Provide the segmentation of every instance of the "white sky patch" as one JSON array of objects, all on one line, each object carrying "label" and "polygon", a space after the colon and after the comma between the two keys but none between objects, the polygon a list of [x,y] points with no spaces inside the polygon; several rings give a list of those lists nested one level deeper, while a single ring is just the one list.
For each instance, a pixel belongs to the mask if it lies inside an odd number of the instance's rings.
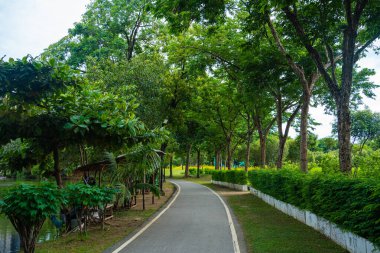
[{"label": "white sky patch", "polygon": [[82,15],[85,11],[85,7],[91,0],[0,0],[0,57],[7,55],[6,60],[10,57],[15,58],[21,58],[29,54],[36,56],[43,52],[49,45],[56,42],[66,35],[69,28],[73,27],[74,22],[80,21]]},{"label": "white sky patch", "polygon": [[[92,0],[0,0],[0,57],[6,55],[6,60],[10,57],[15,58],[21,58],[29,54],[36,56],[42,53],[49,45],[58,41],[68,33],[68,29],[73,27],[74,23],[80,21],[81,15],[85,12],[86,6]],[[331,135],[331,127],[334,117],[324,113],[323,107],[309,109],[311,116],[322,125],[316,127],[315,132],[320,138]],[[370,80],[380,85],[380,56],[370,51],[365,58],[361,59],[358,64],[362,67],[374,69],[377,73]],[[364,102],[371,110],[380,112],[380,87],[374,91],[378,95],[374,100],[365,98]],[[291,130],[290,136],[296,136],[295,130]],[[379,39],[376,45],[380,45]]]}]

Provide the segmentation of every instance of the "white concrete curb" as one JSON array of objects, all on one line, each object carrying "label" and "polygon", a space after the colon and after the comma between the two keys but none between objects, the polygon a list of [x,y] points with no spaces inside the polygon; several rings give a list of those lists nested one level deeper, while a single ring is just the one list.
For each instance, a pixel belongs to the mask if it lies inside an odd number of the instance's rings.
[{"label": "white concrete curb", "polygon": [[329,221],[311,212],[306,210],[302,210],[290,204],[281,201],[274,198],[269,195],[265,194],[258,190],[250,186],[250,192],[261,199],[268,204],[272,206],[286,214],[294,218],[318,231],[352,253],[380,253],[379,249],[376,249],[373,243],[364,238],[350,232],[345,231],[339,228],[336,224]]},{"label": "white concrete curb", "polygon": [[240,191],[248,191],[248,187],[247,185],[231,184],[233,183],[223,182],[219,181],[211,180],[211,183],[214,184],[226,187],[232,189]]}]

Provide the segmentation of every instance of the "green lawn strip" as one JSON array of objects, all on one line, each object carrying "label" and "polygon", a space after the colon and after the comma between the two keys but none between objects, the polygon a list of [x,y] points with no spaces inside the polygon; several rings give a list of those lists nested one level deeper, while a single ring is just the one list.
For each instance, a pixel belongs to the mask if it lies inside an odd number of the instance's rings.
[{"label": "green lawn strip", "polygon": [[[340,253],[348,252],[320,233],[267,204],[258,198],[250,194],[239,194],[237,195],[224,195],[224,196],[242,228],[249,253]],[[200,179],[194,178],[190,178],[186,180],[202,184],[215,190],[220,193],[230,191],[229,189],[210,184],[210,175],[204,175]]]},{"label": "green lawn strip", "polygon": [[227,196],[227,200],[242,227],[249,252],[262,253],[296,253],[306,252],[311,253],[348,252],[318,232],[287,215],[284,214],[256,197],[249,194],[247,195]]},{"label": "green lawn strip", "polygon": [[[98,226],[90,228],[86,236],[82,236],[78,233],[74,233],[60,237],[56,240],[45,242],[36,246],[36,252],[41,253],[85,253],[89,252],[94,253],[100,253],[102,252],[127,236],[141,225],[150,217],[163,205],[171,198],[169,198],[159,206],[157,204],[154,208],[145,210],[146,211],[132,209],[114,212],[114,218],[109,221],[110,225],[106,225],[105,229],[103,230]],[[165,184],[168,188],[173,189],[175,185],[169,184]]]}]

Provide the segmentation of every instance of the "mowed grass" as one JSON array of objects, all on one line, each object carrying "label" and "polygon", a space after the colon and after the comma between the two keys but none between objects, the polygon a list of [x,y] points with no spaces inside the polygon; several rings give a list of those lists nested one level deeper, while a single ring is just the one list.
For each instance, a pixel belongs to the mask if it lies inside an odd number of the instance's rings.
[{"label": "mowed grass", "polygon": [[248,252],[261,253],[341,253],[348,252],[318,232],[289,216],[284,214],[251,194],[237,195],[227,197],[228,202],[236,216],[243,230],[248,249]]},{"label": "mowed grass", "polygon": [[211,175],[205,175],[198,179],[193,177],[186,180],[202,184],[211,188],[216,191],[227,200],[228,205],[230,206],[242,229],[247,247],[248,253],[344,253],[348,252],[320,233],[300,222],[274,208],[251,194],[233,191],[225,188],[210,184]]}]

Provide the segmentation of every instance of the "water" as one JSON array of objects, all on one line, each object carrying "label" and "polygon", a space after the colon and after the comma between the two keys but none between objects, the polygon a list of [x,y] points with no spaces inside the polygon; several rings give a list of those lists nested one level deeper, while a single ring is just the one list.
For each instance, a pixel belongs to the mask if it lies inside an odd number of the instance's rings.
[{"label": "water", "polygon": [[[20,239],[18,235],[10,221],[4,215],[0,215],[0,253],[14,253],[19,252],[20,248]],[[50,220],[46,220],[41,231],[39,235],[38,242],[39,243],[55,239],[57,234],[57,230],[56,229]]]},{"label": "water", "polygon": [[[14,253],[19,252],[20,248],[20,239],[18,235],[13,226],[7,217],[3,215],[0,215],[0,253]],[[44,224],[38,238],[38,243],[43,242],[55,239],[58,231],[57,230],[49,219],[47,219]],[[0,187],[7,187],[12,186],[16,183],[13,181],[6,181],[0,180]]]}]

